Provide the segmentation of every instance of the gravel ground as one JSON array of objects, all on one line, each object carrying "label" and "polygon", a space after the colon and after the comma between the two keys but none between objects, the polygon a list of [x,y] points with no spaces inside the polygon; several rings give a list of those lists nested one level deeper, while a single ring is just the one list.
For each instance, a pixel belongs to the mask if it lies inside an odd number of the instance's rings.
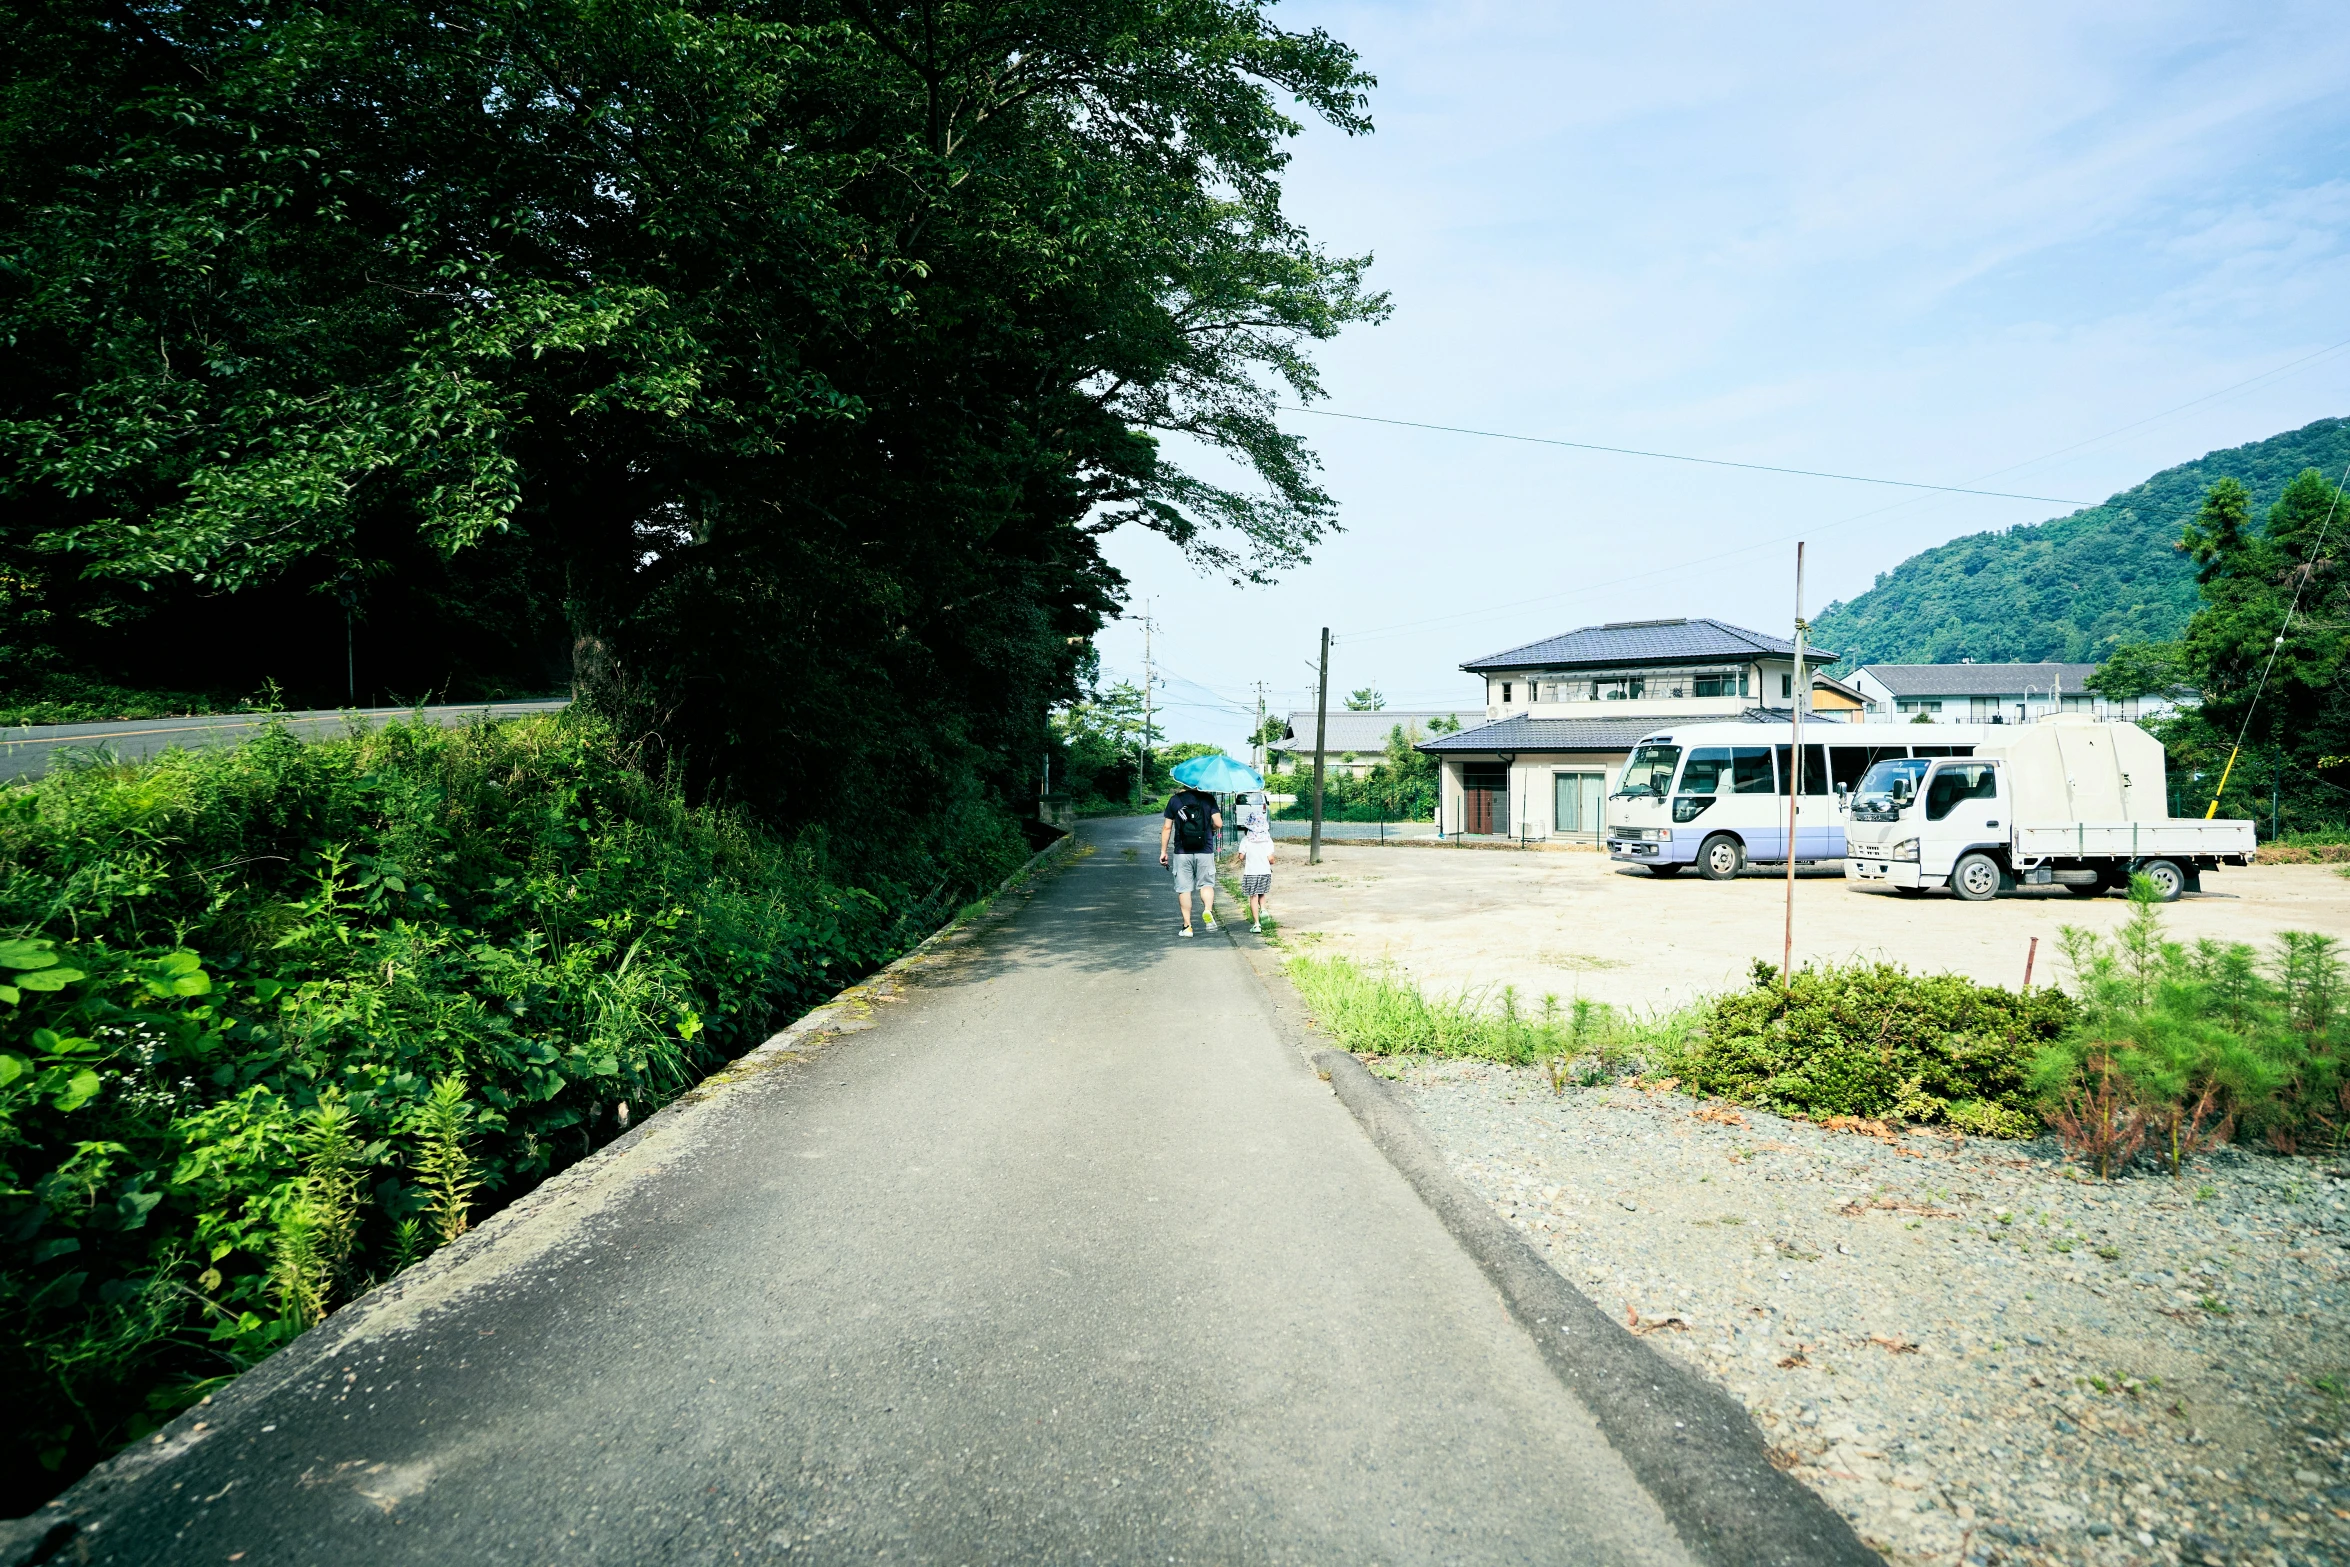
[{"label": "gravel ground", "polygon": [[2192,1163],[2183,1181],[2152,1173],[2103,1184],[2065,1163],[2052,1143],[2021,1145],[1921,1134],[1886,1141],[1620,1085],[1554,1094],[1541,1074],[1475,1063],[1375,1062],[1404,1088],[1457,1170],[1584,1292],[1745,1401],[1781,1461],[1853,1519],[1862,1536],[1896,1563],[2350,1564],[2350,1170],[2331,1162],[2224,1152]]}]

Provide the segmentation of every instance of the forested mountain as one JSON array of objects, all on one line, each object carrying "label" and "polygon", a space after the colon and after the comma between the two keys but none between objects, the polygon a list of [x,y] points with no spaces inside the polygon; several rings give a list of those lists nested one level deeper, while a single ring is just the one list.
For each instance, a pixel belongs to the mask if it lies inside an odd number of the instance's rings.
[{"label": "forested mountain", "polygon": [[2339,475],[2350,454],[2350,419],[2327,419],[2252,444],[2221,450],[2164,471],[2097,506],[2041,523],[1970,535],[1907,559],[1854,599],[1833,604],[1813,622],[1816,640],[1842,654],[1845,667],[1864,662],[2096,661],[2122,643],[2175,640],[2198,605],[2194,564],[2175,547],[2213,482],[2231,476],[2248,488],[2256,514],[2275,502],[2293,476],[2312,466]]}]

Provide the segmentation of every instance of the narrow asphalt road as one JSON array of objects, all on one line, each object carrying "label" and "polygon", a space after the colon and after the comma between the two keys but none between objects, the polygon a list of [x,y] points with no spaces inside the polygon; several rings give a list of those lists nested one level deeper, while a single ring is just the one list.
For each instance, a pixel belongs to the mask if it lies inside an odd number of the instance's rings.
[{"label": "narrow asphalt road", "polygon": [[1263,984],[1226,938],[1179,940],[1151,824],[1110,821],[1086,829],[1093,851],[1045,875],[1005,922],[924,969],[867,1029],[666,1115],[547,1209],[491,1227],[447,1280],[343,1315],[207,1410],[212,1423],[75,1492],[82,1528],[61,1559],[111,1563],[518,1563],[909,1562],[1688,1563],[1675,1531],[1507,1313],[1493,1288],[1282,1035]]},{"label": "narrow asphalt road", "polygon": [[168,749],[238,744],[276,722],[301,739],[342,737],[357,723],[375,724],[416,719],[443,726],[462,725],[481,717],[506,718],[562,711],[567,698],[486,703],[296,711],[276,714],[218,714],[71,724],[0,727],[0,781],[43,776],[60,755],[86,755],[128,761],[149,759]]}]

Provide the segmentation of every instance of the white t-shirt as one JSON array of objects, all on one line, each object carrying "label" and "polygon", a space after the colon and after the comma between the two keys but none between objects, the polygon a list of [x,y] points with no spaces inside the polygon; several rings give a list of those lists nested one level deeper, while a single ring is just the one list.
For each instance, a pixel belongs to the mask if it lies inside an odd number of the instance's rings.
[{"label": "white t-shirt", "polygon": [[1271,874],[1274,848],[1273,839],[1269,835],[1261,837],[1251,836],[1242,844],[1243,876],[1262,876]]}]

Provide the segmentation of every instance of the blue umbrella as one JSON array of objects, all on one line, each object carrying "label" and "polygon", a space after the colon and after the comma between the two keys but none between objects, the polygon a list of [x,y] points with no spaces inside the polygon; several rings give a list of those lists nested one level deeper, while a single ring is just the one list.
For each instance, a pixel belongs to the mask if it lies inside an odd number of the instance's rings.
[{"label": "blue umbrella", "polygon": [[1170,772],[1176,780],[1192,788],[1211,793],[1232,793],[1263,788],[1263,778],[1257,771],[1226,756],[1218,754],[1193,758],[1174,766]]}]

